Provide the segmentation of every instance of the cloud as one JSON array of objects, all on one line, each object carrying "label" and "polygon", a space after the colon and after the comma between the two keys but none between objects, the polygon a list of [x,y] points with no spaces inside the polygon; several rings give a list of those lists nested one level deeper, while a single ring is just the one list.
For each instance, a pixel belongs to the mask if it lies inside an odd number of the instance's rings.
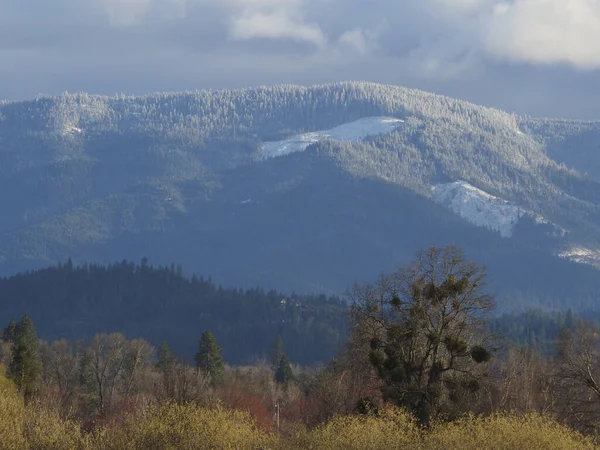
[{"label": "cloud", "polygon": [[533,77],[564,70],[574,77],[600,69],[600,0],[84,0],[0,0],[0,97],[79,89],[91,91],[165,90],[182,88],[233,86],[278,82],[320,82],[367,77],[375,81],[411,83],[420,87],[468,85],[475,89],[477,79],[484,86],[497,74],[516,73],[523,69]]},{"label": "cloud", "polygon": [[518,0],[512,3],[502,2],[496,4],[491,18],[489,29],[485,36],[485,48],[490,54],[506,60],[536,64],[549,64],[560,63],[569,64],[582,69],[594,69],[600,67],[600,0]]},{"label": "cloud", "polygon": [[237,0],[234,4],[242,13],[234,13],[230,23],[230,37],[235,40],[267,39],[276,40],[280,39],[313,44],[317,46],[322,46],[326,44],[326,39],[318,24],[306,22],[303,9],[306,5],[303,1],[297,0],[280,1],[276,0]]},{"label": "cloud", "polygon": [[[86,40],[86,34],[104,30],[104,39],[111,40],[109,35],[119,29],[134,29],[137,34],[144,34],[150,42],[159,36],[172,35],[168,38],[172,43],[181,35],[181,45],[225,45],[222,38],[229,38],[230,42],[269,40],[313,44],[316,52],[332,51],[341,45],[353,49],[357,55],[380,53],[413,61],[415,66],[438,67],[453,65],[466,67],[480,58],[529,64],[567,64],[579,69],[600,69],[600,0],[402,0],[262,0],[90,0],[82,2],[76,0],[32,1],[4,0],[0,5],[0,37],[14,46],[33,44],[37,35],[54,42],[59,35]],[[197,42],[201,38],[208,42]]]},{"label": "cloud", "polygon": [[370,46],[368,41],[363,31],[359,29],[348,31],[342,34],[339,39],[339,43],[349,45],[359,53],[365,55],[368,51]]},{"label": "cloud", "polygon": [[96,12],[104,15],[112,26],[119,27],[128,27],[139,26],[150,23],[157,22],[173,21],[184,18],[188,15],[190,11],[197,7],[203,7],[208,10],[211,10],[210,6],[211,0],[91,0],[91,3]]},{"label": "cloud", "polygon": [[283,13],[277,12],[268,14],[260,13],[249,14],[233,19],[231,31],[231,37],[238,40],[261,39],[290,39],[295,41],[311,43],[320,46],[325,45],[326,39],[317,24],[308,24],[297,21]]},{"label": "cloud", "polygon": [[99,5],[109,17],[111,24],[119,26],[129,26],[137,24],[141,21],[147,12],[152,0],[100,0]]}]

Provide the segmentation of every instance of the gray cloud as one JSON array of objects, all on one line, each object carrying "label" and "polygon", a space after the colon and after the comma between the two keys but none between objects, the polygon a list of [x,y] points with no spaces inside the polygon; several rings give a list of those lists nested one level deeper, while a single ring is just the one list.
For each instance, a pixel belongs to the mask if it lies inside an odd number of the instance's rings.
[{"label": "gray cloud", "polygon": [[[79,90],[107,93],[206,87],[228,87],[277,82],[308,83],[360,78],[430,89],[504,107],[503,100],[512,96],[493,92],[500,87],[516,92],[526,85],[546,86],[545,97],[558,97],[559,83],[580,83],[580,90],[570,91],[573,98],[590,99],[589,86],[597,86],[596,78],[600,67],[600,0],[112,0],[1,0],[0,13],[0,97],[21,98],[37,94]],[[541,96],[527,91],[515,101],[524,111],[538,111]],[[544,110],[556,115],[558,100]]]}]

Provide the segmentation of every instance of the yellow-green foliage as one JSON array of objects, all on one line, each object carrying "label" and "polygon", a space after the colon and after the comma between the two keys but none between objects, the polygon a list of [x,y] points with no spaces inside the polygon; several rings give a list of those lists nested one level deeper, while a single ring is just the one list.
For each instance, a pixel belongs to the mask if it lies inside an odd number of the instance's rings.
[{"label": "yellow-green foliage", "polygon": [[87,448],[88,444],[78,424],[68,420],[64,420],[55,412],[51,412],[37,404],[29,404],[26,409],[24,429],[23,430],[27,442],[30,449],[51,450],[74,450]]},{"label": "yellow-green foliage", "polygon": [[246,412],[226,410],[220,407],[212,409],[201,408],[193,405],[184,405],[168,404],[160,407],[152,408],[142,417],[132,417],[124,427],[111,433],[105,434],[97,443],[98,448],[107,449],[129,449],[150,450],[155,449],[168,450],[207,449],[249,449],[274,448],[278,443],[273,436],[258,429],[250,415]]},{"label": "yellow-green foliage", "polygon": [[57,413],[49,411],[34,402],[26,406],[15,385],[0,374],[0,450],[132,450],[253,449],[284,449],[343,450],[392,449],[436,450],[477,450],[481,449],[502,450],[590,450],[595,448],[592,442],[576,432],[540,415],[517,416],[505,414],[497,414],[487,418],[469,417],[450,423],[440,422],[423,431],[418,428],[410,415],[400,409],[387,409],[377,416],[351,416],[337,417],[311,431],[301,430],[282,440],[257,428],[251,416],[245,412],[226,410],[219,406],[211,409],[191,405],[168,405],[150,407],[145,413],[132,416],[122,425],[102,429],[93,435],[84,436],[76,423],[61,419]]},{"label": "yellow-green foliage", "polygon": [[23,398],[18,392],[15,384],[0,375],[0,450],[24,450],[28,449],[43,450],[73,450],[85,448],[85,441],[78,425],[73,422],[62,420],[56,413],[50,412],[35,403],[25,406]]},{"label": "yellow-green foliage", "polygon": [[424,435],[424,448],[434,450],[477,450],[481,449],[500,450],[573,450],[594,449],[592,442],[576,432],[549,419],[539,415],[528,415],[524,417],[517,417],[505,414],[497,414],[486,418],[477,418],[471,417],[451,423],[441,423],[433,426],[432,430]]},{"label": "yellow-green foliage", "polygon": [[298,448],[320,450],[347,449],[351,450],[374,449],[401,449],[414,448],[415,443],[418,443],[420,438],[418,429],[410,415],[398,409],[388,409],[378,417],[370,416],[347,416],[337,417],[325,424],[318,427],[302,437],[298,437],[294,445]]},{"label": "yellow-green foliage", "polygon": [[28,447],[23,430],[24,426],[25,410],[24,403],[22,398],[17,391],[16,386],[10,381],[4,378],[0,372],[0,450],[20,450]]},{"label": "yellow-green foliage", "polygon": [[580,434],[549,419],[538,415],[520,417],[499,414],[486,418],[469,417],[452,423],[438,423],[428,430],[419,431],[409,415],[399,410],[393,409],[384,412],[380,417],[337,417],[326,424],[284,443],[282,448],[291,448],[321,450],[349,449],[354,450],[387,449],[435,450],[551,450],[591,450],[596,448],[591,441],[585,438]]}]

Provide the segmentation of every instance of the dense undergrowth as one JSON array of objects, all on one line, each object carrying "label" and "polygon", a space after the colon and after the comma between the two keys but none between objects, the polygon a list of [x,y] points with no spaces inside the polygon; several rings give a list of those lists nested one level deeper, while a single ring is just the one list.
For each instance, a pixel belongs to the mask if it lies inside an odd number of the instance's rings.
[{"label": "dense undergrowth", "polygon": [[62,418],[60,414],[35,401],[25,402],[12,382],[0,377],[0,450],[38,449],[51,450],[150,449],[313,449],[318,450],[341,449],[459,449],[463,450],[488,449],[596,449],[592,440],[542,415],[532,414],[520,416],[508,414],[495,414],[488,417],[469,416],[450,423],[438,422],[425,429],[419,428],[410,414],[395,408],[389,408],[372,415],[339,416],[311,429],[299,424],[283,423],[280,435],[269,427],[259,426],[250,413],[225,408],[217,404],[211,407],[201,406],[191,403],[180,405],[172,403],[149,404],[118,422],[109,422],[96,427],[93,431],[86,430],[77,422]]}]

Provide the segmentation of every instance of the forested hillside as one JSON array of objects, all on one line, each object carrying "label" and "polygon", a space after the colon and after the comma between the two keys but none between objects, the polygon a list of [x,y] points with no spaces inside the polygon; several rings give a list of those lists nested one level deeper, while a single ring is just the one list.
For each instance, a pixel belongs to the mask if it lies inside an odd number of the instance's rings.
[{"label": "forested hillside", "polygon": [[331,297],[286,295],[260,289],[241,290],[219,287],[209,280],[195,277],[185,278],[178,267],[153,267],[143,260],[140,266],[126,261],[109,266],[89,265],[74,268],[71,262],[55,267],[0,280],[0,322],[4,323],[28,313],[36,323],[39,335],[47,340],[70,339],[89,339],[97,333],[120,332],[150,340],[157,348],[163,340],[181,357],[191,361],[203,331],[210,329],[221,343],[226,360],[233,364],[252,363],[262,359],[269,359],[274,341],[278,335],[286,342],[286,348],[291,359],[297,363],[315,365],[326,362],[335,355],[347,338],[347,306],[340,299]]},{"label": "forested hillside", "polygon": [[[369,280],[408,261],[417,249],[434,242],[440,245],[456,243],[470,256],[489,268],[491,287],[501,300],[500,309],[518,311],[532,307],[584,310],[596,310],[600,283],[595,266],[600,260],[600,181],[592,175],[595,158],[593,143],[596,123],[534,120],[419,91],[368,83],[343,83],[310,87],[280,86],[228,91],[202,91],[132,97],[73,94],[0,105],[0,273],[6,275],[71,259],[77,264],[148,258],[154,264],[180,263],[192,273],[209,273],[226,286],[274,288],[285,292],[341,294],[355,282]],[[382,116],[395,125],[383,131],[315,141],[304,150],[267,159],[263,147],[276,148],[304,135],[342,125],[351,130],[355,120]],[[464,186],[455,192],[447,186]]]},{"label": "forested hillside", "polygon": [[[63,339],[88,341],[97,333],[117,332],[146,339],[158,348],[164,340],[176,355],[188,361],[192,359],[202,332],[210,329],[222,347],[225,360],[232,364],[246,364],[269,359],[277,337],[282,338],[291,362],[299,364],[317,366],[331,360],[349,338],[351,298],[347,294],[341,297],[328,297],[324,295],[292,295],[255,288],[246,290],[220,287],[210,279],[195,276],[185,277],[180,266],[154,267],[144,260],[139,264],[125,261],[107,266],[95,264],[78,267],[69,262],[48,268],[0,279],[0,325],[27,314],[35,321],[39,337],[49,341]],[[534,347],[542,354],[552,354],[556,338],[563,329],[571,327],[580,317],[600,323],[600,311],[584,311],[576,314],[567,306],[557,313],[535,309],[503,315],[501,308],[486,320],[486,329],[504,339],[504,345],[515,347]],[[527,303],[524,297],[514,301]],[[498,306],[503,300],[497,299]]]}]

